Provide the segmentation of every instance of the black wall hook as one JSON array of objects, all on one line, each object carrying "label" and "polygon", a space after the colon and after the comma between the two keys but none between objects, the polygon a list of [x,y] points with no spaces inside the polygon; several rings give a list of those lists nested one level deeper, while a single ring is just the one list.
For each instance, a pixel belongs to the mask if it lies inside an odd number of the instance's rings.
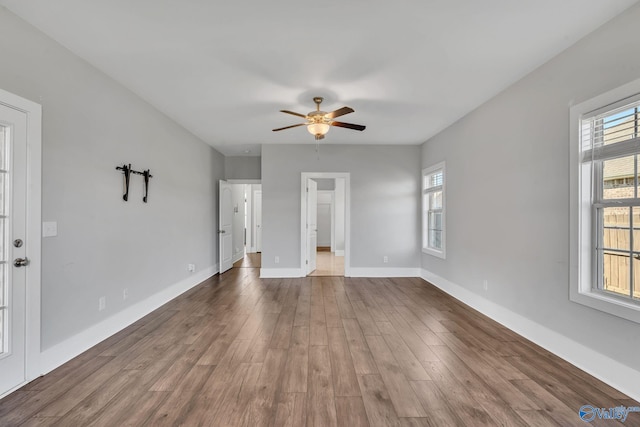
[{"label": "black wall hook", "polygon": [[128,201],[129,188],[130,180],[130,173],[132,172],[131,165],[132,164],[123,164],[123,166],[119,166],[115,169],[123,171],[124,179],[124,192],[123,199],[124,201]]},{"label": "black wall hook", "polygon": [[144,192],[143,201],[145,203],[147,203],[148,196],[149,180],[149,179],[153,177],[150,173],[150,169],[146,169],[148,170],[143,171],[142,175],[144,176],[145,194]]}]

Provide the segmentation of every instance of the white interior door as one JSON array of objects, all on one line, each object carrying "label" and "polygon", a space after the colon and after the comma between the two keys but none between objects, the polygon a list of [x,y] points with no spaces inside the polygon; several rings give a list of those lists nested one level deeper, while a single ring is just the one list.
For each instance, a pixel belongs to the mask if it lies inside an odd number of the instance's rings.
[{"label": "white interior door", "polygon": [[221,274],[233,267],[233,237],[232,233],[233,227],[232,185],[225,181],[220,180],[219,187],[219,227],[218,231],[219,239],[219,269]]},{"label": "white interior door", "polygon": [[254,211],[255,215],[254,219],[255,229],[255,234],[256,238],[255,245],[256,252],[262,252],[262,191],[254,191]]},{"label": "white interior door", "polygon": [[309,178],[307,181],[307,259],[307,275],[316,270],[317,246],[317,182]]},{"label": "white interior door", "polygon": [[27,267],[26,252],[26,208],[27,114],[0,104],[0,396],[26,381],[26,308],[26,271]]}]

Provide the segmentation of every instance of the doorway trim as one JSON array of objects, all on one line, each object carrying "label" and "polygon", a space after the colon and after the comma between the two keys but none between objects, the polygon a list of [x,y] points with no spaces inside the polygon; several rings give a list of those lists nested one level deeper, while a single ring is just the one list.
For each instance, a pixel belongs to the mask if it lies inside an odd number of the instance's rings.
[{"label": "doorway trim", "polygon": [[350,252],[350,217],[351,213],[350,200],[350,173],[328,172],[301,172],[301,200],[300,243],[300,270],[302,277],[306,276],[305,272],[306,246],[306,219],[307,215],[306,208],[306,185],[307,179],[320,178],[327,178],[331,179],[342,178],[345,180],[345,248],[344,277],[351,277]]},{"label": "doorway trim", "polygon": [[[26,224],[27,228],[25,238],[28,258],[30,262],[26,273],[26,332],[25,383],[29,382],[41,375],[41,345],[41,259],[42,255],[41,244],[41,232],[42,156],[42,109],[41,105],[1,89],[0,90],[0,104],[25,113],[27,117],[27,173]],[[9,390],[8,392],[0,396],[0,398],[13,391]],[[17,388],[25,384],[20,384]]]}]

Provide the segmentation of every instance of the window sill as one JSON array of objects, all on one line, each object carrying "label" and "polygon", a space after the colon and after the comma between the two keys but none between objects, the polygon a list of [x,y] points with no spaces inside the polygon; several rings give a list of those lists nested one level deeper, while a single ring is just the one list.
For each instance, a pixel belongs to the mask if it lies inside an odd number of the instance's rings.
[{"label": "window sill", "polygon": [[585,290],[571,289],[570,300],[579,304],[587,306],[636,323],[640,323],[640,305],[598,292],[590,290]]},{"label": "window sill", "polygon": [[446,259],[446,254],[444,250],[440,251],[434,249],[428,248],[423,247],[422,250],[423,253],[437,257],[442,259]]}]

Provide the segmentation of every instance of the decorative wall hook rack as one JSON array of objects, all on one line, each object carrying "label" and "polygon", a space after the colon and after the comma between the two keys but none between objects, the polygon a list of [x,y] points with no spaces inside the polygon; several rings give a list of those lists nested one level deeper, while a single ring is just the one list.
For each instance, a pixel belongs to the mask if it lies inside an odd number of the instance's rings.
[{"label": "decorative wall hook rack", "polygon": [[128,201],[129,192],[130,178],[131,173],[138,175],[142,175],[144,178],[144,191],[143,202],[147,204],[148,197],[149,179],[153,177],[150,173],[150,169],[145,170],[141,172],[132,169],[130,164],[124,164],[121,166],[117,166],[115,170],[120,170],[123,172],[124,180],[124,189],[123,200]]}]

